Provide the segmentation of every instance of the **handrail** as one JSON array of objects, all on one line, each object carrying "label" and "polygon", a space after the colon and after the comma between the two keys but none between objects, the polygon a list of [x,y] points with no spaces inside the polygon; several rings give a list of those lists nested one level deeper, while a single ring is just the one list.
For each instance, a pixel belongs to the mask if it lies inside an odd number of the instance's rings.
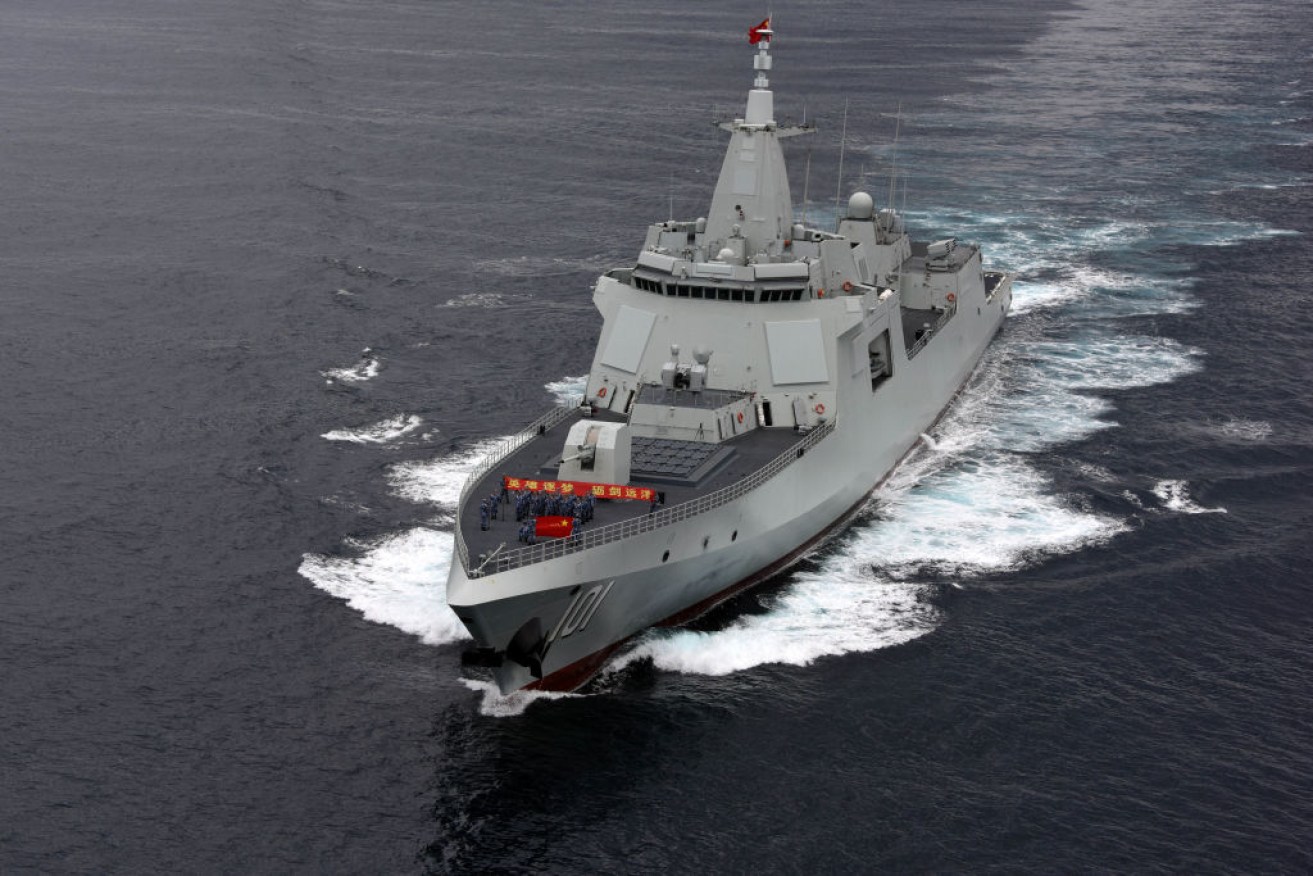
[{"label": "handrail", "polygon": [[956,312],[956,304],[952,308],[944,310],[940,317],[930,329],[907,350],[906,356],[909,361],[918,354],[939,331]]},{"label": "handrail", "polygon": [[831,420],[811,430],[805,437],[748,477],[734,484],[692,500],[655,512],[593,529],[579,530],[570,536],[504,552],[486,559],[481,569],[491,564],[491,571],[472,572],[465,561],[466,572],[472,577],[506,571],[604,545],[688,519],[732,501],[752,491],[802,457],[807,451],[833,432],[835,425]]},{"label": "handrail", "polygon": [[455,546],[463,568],[470,573],[468,549],[463,538],[461,524],[461,513],[469,494],[488,472],[529,441],[560,423],[578,410],[583,397],[568,397],[565,403],[552,408],[524,429],[499,443],[468,475],[462,487],[458,501],[455,525]]}]

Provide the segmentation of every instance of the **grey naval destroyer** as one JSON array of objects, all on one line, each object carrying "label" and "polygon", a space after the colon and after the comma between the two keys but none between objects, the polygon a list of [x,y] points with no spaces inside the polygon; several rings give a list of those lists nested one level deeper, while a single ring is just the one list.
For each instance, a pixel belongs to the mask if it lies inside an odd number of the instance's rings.
[{"label": "grey naval destroyer", "polygon": [[653,223],[634,264],[606,272],[595,284],[592,298],[604,321],[582,400],[554,408],[495,450],[470,474],[460,496],[446,599],[476,641],[473,661],[491,666],[500,689],[572,690],[588,681],[622,643],[649,627],[685,623],[732,595],[787,568],[858,511],[964,385],[1010,309],[1012,274],[984,269],[980,248],[951,239],[913,243],[893,205],[878,210],[867,192],[855,192],[831,232],[795,220],[780,140],[812,129],[777,123],[769,84],[771,32],[767,22],[751,31],[755,77],[742,118],[723,123],[731,138],[706,217]]}]

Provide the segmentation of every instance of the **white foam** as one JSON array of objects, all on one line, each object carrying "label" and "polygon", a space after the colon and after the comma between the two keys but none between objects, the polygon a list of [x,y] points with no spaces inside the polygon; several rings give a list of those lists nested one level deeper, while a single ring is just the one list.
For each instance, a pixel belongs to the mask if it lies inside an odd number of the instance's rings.
[{"label": "white foam", "polygon": [[419,416],[402,414],[359,429],[353,430],[347,429],[333,430],[322,435],[326,440],[366,444],[386,444],[396,440],[419,428],[423,421]]},{"label": "white foam", "polygon": [[387,471],[387,478],[395,493],[412,501],[437,505],[446,508],[454,509],[458,502],[461,490],[470,472],[480,464],[505,438],[495,438],[481,441],[457,453],[435,459],[410,461],[390,466]]},{"label": "white foam", "polygon": [[1100,465],[1089,463],[1078,463],[1075,467],[1078,472],[1090,480],[1099,483],[1112,483],[1117,480],[1117,476],[1109,469]]},{"label": "white foam", "polygon": [[1170,338],[1139,336],[1088,336],[1079,340],[1043,341],[1027,344],[1026,349],[1042,379],[1051,381],[1065,389],[1122,389],[1170,382],[1201,367],[1198,360],[1203,351],[1182,344]]},{"label": "white foam", "polygon": [[588,374],[572,377],[565,377],[555,381],[551,381],[545,384],[545,388],[554,396],[558,404],[568,404],[578,402],[585,392]]},{"label": "white foam", "polygon": [[[1047,556],[1106,541],[1127,528],[1121,521],[1077,510],[1063,497],[1054,495],[1048,482],[1016,456],[986,453],[975,445],[982,436],[967,427],[947,430],[936,448],[912,457],[875,497],[878,514],[850,530],[818,571],[796,572],[788,588],[766,614],[746,616],[720,631],[653,630],[607,668],[611,671],[648,657],[660,669],[689,674],[722,675],[769,663],[806,665],[823,656],[880,649],[906,643],[934,629],[940,613],[924,599],[931,587],[906,579],[932,574],[949,585],[983,574],[1017,569]],[[972,463],[963,465],[961,451],[972,448]]]},{"label": "white foam", "polygon": [[360,383],[370,380],[379,373],[380,363],[369,348],[362,351],[361,358],[354,364],[343,368],[331,369],[321,372],[328,382],[338,381],[349,383]]},{"label": "white foam", "polygon": [[502,696],[498,687],[490,682],[474,679],[462,678],[462,683],[468,688],[481,694],[480,714],[491,717],[513,717],[523,714],[525,710],[536,702],[544,701],[585,698],[583,694],[540,691],[517,691]]},{"label": "white foam", "polygon": [[937,622],[937,612],[919,598],[924,587],[878,580],[849,559],[842,564],[848,567],[813,575],[799,575],[774,609],[763,615],[751,615],[718,632],[702,632],[684,629],[649,631],[634,649],[619,658],[612,668],[619,668],[637,659],[650,658],[659,669],[689,674],[724,675],[772,662],[804,666],[822,657],[860,651],[871,651],[904,643],[931,631]]},{"label": "white foam", "polygon": [[1272,435],[1273,427],[1269,422],[1238,419],[1231,419],[1220,426],[1219,430],[1221,434],[1233,439],[1249,442],[1260,442],[1265,441]]},{"label": "white foam", "polygon": [[1017,316],[1039,310],[1075,306],[1067,311],[1068,317],[1128,316],[1186,312],[1199,306],[1184,280],[1163,278],[1150,279],[1132,275],[1074,265],[1045,268],[1043,280],[1020,279],[1014,283],[1014,300],[1012,315]]},{"label": "white foam", "polygon": [[1165,480],[1157,482],[1152,491],[1159,499],[1167,510],[1189,514],[1216,513],[1227,513],[1226,509],[1221,507],[1213,508],[1206,508],[1199,505],[1190,497],[1187,482],[1183,480]]},{"label": "white foam", "polygon": [[372,622],[389,625],[420,638],[426,644],[441,645],[468,639],[468,633],[445,601],[445,583],[454,547],[452,534],[421,527],[382,538],[363,547],[363,553],[355,557],[329,557],[313,554],[305,554],[298,571],[317,587],[341,599]]},{"label": "white foam", "polygon": [[517,296],[491,292],[479,292],[460,295],[446,301],[444,307],[468,307],[490,309],[498,309],[507,307],[514,303],[527,300],[527,296]]},{"label": "white foam", "polygon": [[[663,670],[687,674],[723,675],[770,663],[804,666],[824,656],[877,650],[906,643],[931,631],[940,621],[940,612],[925,599],[932,587],[904,579],[932,571],[945,583],[960,586],[959,581],[979,574],[1017,568],[1043,554],[1060,553],[1108,539],[1126,527],[1118,521],[1070,510],[1060,498],[1049,495],[1040,476],[1014,460],[967,472],[957,469],[942,470],[916,486],[897,485],[878,496],[880,517],[859,525],[843,537],[839,550],[827,557],[819,570],[795,573],[789,586],[767,613],[745,616],[721,631],[652,630],[607,669],[616,670],[645,657]],[[933,453],[922,465],[934,466]]]},{"label": "white foam", "polygon": [[1051,484],[1020,457],[977,450],[968,464],[960,462],[927,472],[942,461],[931,457],[914,460],[875,495],[880,519],[862,528],[857,543],[864,554],[873,557],[879,571],[896,579],[924,574],[928,569],[937,574],[967,577],[1021,568],[1044,557],[1105,541],[1126,528],[1120,521],[1077,509],[1067,497],[1053,494]]},{"label": "white foam", "polygon": [[1106,336],[1089,331],[1083,339],[1033,341],[1023,337],[1007,336],[989,352],[986,367],[1000,385],[1000,390],[981,396],[974,386],[949,419],[970,421],[976,430],[986,434],[985,446],[1014,451],[1036,451],[1077,440],[1117,424],[1105,418],[1113,409],[1112,403],[1085,390],[1123,389],[1169,382],[1200,368],[1201,351],[1166,338]]}]

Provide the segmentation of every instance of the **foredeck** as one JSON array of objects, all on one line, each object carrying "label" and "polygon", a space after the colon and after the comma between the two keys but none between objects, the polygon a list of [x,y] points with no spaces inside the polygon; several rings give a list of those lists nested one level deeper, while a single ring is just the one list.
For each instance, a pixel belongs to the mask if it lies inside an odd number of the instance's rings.
[{"label": "foredeck", "polygon": [[[723,443],[702,445],[712,451],[694,465],[680,462],[687,449],[674,446],[691,443],[637,437],[630,485],[651,488],[664,495],[664,503],[655,508],[647,501],[605,500],[596,502],[593,519],[567,539],[540,539],[530,547],[517,540],[521,524],[515,520],[515,503],[498,505],[498,516],[483,529],[479,507],[480,500],[500,494],[504,476],[550,480],[557,476],[558,464],[570,427],[584,416],[581,408],[557,409],[511,441],[516,445],[496,453],[471,476],[462,493],[457,522],[457,553],[471,577],[532,563],[577,550],[583,550],[701,513],[750,489],[786,466],[833,430],[830,422],[803,435],[790,428],[758,428]],[[605,422],[625,422],[625,417],[600,410],[592,418]]]}]

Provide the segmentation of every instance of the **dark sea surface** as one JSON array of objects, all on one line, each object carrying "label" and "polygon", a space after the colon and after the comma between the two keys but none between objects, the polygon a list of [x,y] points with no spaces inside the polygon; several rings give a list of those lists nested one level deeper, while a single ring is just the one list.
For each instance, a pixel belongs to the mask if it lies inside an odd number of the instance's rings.
[{"label": "dark sea surface", "polygon": [[498,698],[460,656],[468,641],[442,599],[461,476],[487,448],[580,384],[600,326],[589,292],[597,273],[633,260],[648,221],[705,212],[725,141],[709,120],[739,114],[752,73],[744,31],[762,17],[760,5],[295,0],[7,0],[0,8],[0,365],[7,376],[0,416],[0,872],[1190,872],[1296,873],[1313,871],[1313,297],[1313,6],[1306,2],[812,2],[777,8],[774,87],[778,114],[817,121],[821,135],[787,142],[796,207],[819,225],[834,219],[841,121],[848,110],[841,196],[862,185],[886,200],[891,165],[916,236],[980,240],[993,264],[1018,271],[1015,313],[964,396],[852,527],[788,574],[685,629],[646,634],[580,696]]}]

